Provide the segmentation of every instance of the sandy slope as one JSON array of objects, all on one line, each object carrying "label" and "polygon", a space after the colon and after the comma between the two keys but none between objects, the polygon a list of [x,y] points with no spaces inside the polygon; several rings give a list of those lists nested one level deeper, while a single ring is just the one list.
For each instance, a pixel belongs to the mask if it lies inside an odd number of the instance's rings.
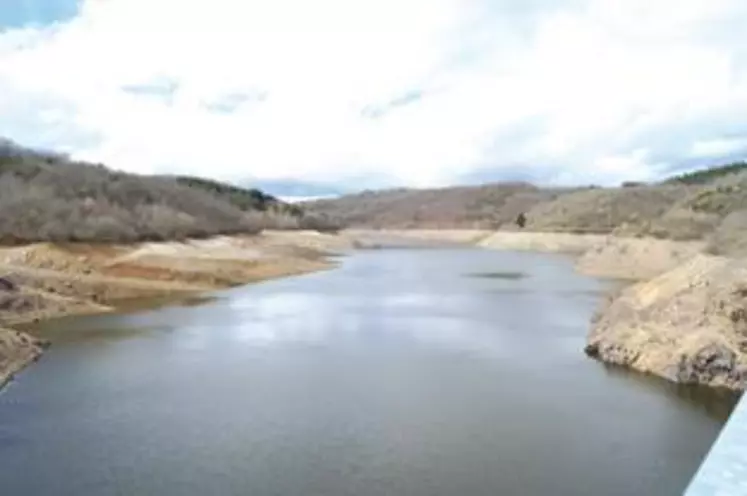
[{"label": "sandy slope", "polygon": [[610,236],[583,253],[577,263],[577,269],[584,274],[593,276],[638,281],[651,278],[673,269],[691,259],[698,254],[704,252],[705,242],[683,242],[650,238],[634,238],[614,237]]},{"label": "sandy slope", "polygon": [[580,254],[604,243],[608,236],[589,234],[548,233],[532,232],[496,232],[481,240],[477,245],[486,248],[504,250],[551,252],[557,253]]},{"label": "sandy slope", "polygon": [[344,232],[345,236],[352,240],[354,245],[361,248],[398,247],[410,247],[442,245],[474,245],[493,233],[493,231],[460,229],[451,230],[447,229],[383,229],[379,230],[359,229],[351,229]]}]

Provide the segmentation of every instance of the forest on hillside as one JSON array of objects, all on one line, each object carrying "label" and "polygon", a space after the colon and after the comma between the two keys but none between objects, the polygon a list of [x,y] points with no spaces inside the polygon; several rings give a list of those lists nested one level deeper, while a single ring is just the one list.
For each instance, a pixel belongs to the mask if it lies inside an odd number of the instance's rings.
[{"label": "forest on hillside", "polygon": [[247,189],[210,180],[190,177],[147,176],[114,171],[102,165],[74,161],[63,155],[27,149],[7,140],[0,140],[0,243],[7,244],[42,241],[132,242],[146,240],[173,240],[224,234],[257,233],[266,228],[336,230],[339,226],[324,215],[312,214],[296,206],[286,204],[257,190]]}]

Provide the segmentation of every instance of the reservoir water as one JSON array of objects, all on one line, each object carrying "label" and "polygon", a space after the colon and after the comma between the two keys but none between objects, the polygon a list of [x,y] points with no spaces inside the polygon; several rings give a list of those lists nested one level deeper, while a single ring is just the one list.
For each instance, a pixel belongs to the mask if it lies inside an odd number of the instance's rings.
[{"label": "reservoir water", "polygon": [[365,250],[342,260],[340,269],[232,289],[205,303],[122,314],[64,319],[43,324],[37,331],[55,343],[45,356],[0,394],[0,495],[222,495],[283,496],[680,495],[726,419],[736,399],[703,389],[679,387],[657,379],[606,368],[582,354],[589,320],[609,283],[577,275],[569,259],[546,255],[459,249],[411,250]]}]

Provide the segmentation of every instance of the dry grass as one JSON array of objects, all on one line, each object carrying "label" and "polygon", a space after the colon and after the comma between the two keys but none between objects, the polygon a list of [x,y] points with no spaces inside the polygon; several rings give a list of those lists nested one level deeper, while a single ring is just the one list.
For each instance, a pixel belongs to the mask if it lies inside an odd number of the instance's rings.
[{"label": "dry grass", "polygon": [[386,229],[463,229],[520,230],[515,222],[520,213],[525,213],[527,221],[523,231],[583,234],[611,234],[624,237],[651,237],[680,241],[708,241],[710,252],[727,255],[747,255],[747,179],[747,171],[719,169],[716,174],[697,174],[698,181],[668,181],[664,183],[647,185],[631,183],[619,188],[588,187],[567,189],[541,188],[522,183],[512,183],[424,190],[402,189],[364,193],[308,203],[310,208],[342,219],[347,224],[354,227]]},{"label": "dry grass", "polygon": [[536,204],[551,200],[565,190],[543,189],[524,183],[506,183],[470,187],[466,186],[438,189],[400,189],[369,192],[346,196],[336,199],[320,200],[306,204],[311,210],[339,219],[345,225],[356,227],[408,229],[417,228],[447,229],[451,228],[494,229],[513,223],[519,213],[527,211]]},{"label": "dry grass", "polygon": [[645,234],[645,227],[653,220],[663,215],[682,195],[686,188],[682,186],[639,186],[622,188],[591,188],[563,195],[553,201],[539,204],[527,213],[527,229],[536,231],[602,234],[611,233],[617,229],[639,234]]}]

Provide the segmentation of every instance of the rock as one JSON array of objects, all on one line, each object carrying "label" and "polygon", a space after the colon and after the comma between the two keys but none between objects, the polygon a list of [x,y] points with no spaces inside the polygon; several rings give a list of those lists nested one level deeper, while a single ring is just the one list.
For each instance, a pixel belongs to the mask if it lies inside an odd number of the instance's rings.
[{"label": "rock", "polygon": [[627,366],[640,371],[652,373],[676,382],[695,383],[740,390],[747,386],[747,300],[744,286],[747,279],[747,260],[731,260],[725,258],[699,255],[681,266],[649,281],[629,286],[602,304],[592,323],[585,350],[588,355],[604,362]]},{"label": "rock", "polygon": [[585,346],[584,351],[587,355],[593,358],[598,358],[600,357],[599,350],[599,345],[596,343],[590,343]]},{"label": "rock", "polygon": [[17,288],[16,284],[6,277],[0,277],[0,290],[9,291],[15,291],[18,289]]},{"label": "rock", "polygon": [[720,382],[738,378],[741,373],[737,373],[737,354],[726,346],[719,344],[709,344],[703,348],[694,355],[682,355],[680,359],[679,368],[677,375],[678,382],[687,383],[712,383],[717,380]]}]

